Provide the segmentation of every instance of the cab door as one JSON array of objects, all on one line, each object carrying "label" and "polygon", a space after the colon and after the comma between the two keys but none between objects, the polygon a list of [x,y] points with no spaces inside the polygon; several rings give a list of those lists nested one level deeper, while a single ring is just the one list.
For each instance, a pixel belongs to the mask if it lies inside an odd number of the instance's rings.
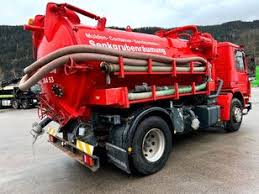
[{"label": "cab door", "polygon": [[247,94],[249,89],[249,81],[246,63],[245,62],[245,53],[241,50],[235,50],[234,53],[235,67],[236,73],[235,80],[235,84],[243,94]]}]

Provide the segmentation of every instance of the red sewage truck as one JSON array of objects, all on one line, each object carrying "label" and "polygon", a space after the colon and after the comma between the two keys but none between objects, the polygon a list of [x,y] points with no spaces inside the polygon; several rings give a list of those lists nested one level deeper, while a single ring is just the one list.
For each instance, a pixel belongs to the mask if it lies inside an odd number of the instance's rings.
[{"label": "red sewage truck", "polygon": [[[42,120],[34,124],[32,131],[35,138],[44,131],[44,127],[53,121],[59,123],[59,129],[49,128],[48,133],[50,142],[57,147],[95,172],[100,166],[100,160],[107,160],[128,173],[135,172],[146,175],[159,171],[165,164],[171,151],[173,135],[203,128],[216,127],[222,127],[228,132],[233,132],[239,130],[243,117],[252,108],[249,100],[251,92],[244,49],[237,45],[227,42],[218,42],[208,33],[201,33],[196,26],[186,26],[168,30],[162,30],[153,35],[132,32],[131,28],[127,27],[125,31],[106,28],[106,18],[98,16],[74,6],[67,4],[48,3],[45,15],[36,15],[24,29],[32,31],[33,48],[36,61],[24,69],[25,75],[20,83],[19,88],[24,91],[39,82],[41,90],[39,94],[39,115]],[[81,24],[79,14],[97,21],[97,26],[85,25]]]}]

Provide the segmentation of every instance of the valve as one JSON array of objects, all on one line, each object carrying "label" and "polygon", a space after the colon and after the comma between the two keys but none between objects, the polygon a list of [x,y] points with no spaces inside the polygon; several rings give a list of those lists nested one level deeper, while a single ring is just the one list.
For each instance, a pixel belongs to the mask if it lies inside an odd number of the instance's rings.
[{"label": "valve", "polygon": [[50,123],[53,120],[48,117],[45,117],[47,118],[42,119],[39,123],[35,122],[32,124],[32,128],[30,132],[31,136],[32,134],[33,140],[33,145],[36,142],[37,138],[43,134],[44,133],[44,129],[42,129]]}]

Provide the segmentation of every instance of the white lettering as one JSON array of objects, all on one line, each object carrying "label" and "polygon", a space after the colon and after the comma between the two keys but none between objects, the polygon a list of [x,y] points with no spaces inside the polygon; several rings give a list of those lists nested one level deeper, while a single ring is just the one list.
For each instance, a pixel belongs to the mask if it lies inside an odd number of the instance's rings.
[{"label": "white lettering", "polygon": [[166,50],[162,48],[146,47],[142,45],[140,46],[130,46],[126,44],[126,43],[122,45],[120,44],[114,44],[107,42],[102,43],[96,42],[93,40],[89,40],[89,44],[92,46],[94,46],[108,48],[119,50],[125,51],[136,52],[156,53],[160,53],[161,54],[166,55]]}]

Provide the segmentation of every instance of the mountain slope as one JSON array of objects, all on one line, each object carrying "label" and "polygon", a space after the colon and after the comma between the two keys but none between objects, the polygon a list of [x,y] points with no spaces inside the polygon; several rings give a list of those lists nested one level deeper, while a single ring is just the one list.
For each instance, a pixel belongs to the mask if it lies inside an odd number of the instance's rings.
[{"label": "mountain slope", "polygon": [[21,75],[22,71],[22,69],[30,63],[32,62],[31,35],[30,33],[23,30],[22,26],[0,26],[0,43],[1,41],[0,48],[0,80]]}]

